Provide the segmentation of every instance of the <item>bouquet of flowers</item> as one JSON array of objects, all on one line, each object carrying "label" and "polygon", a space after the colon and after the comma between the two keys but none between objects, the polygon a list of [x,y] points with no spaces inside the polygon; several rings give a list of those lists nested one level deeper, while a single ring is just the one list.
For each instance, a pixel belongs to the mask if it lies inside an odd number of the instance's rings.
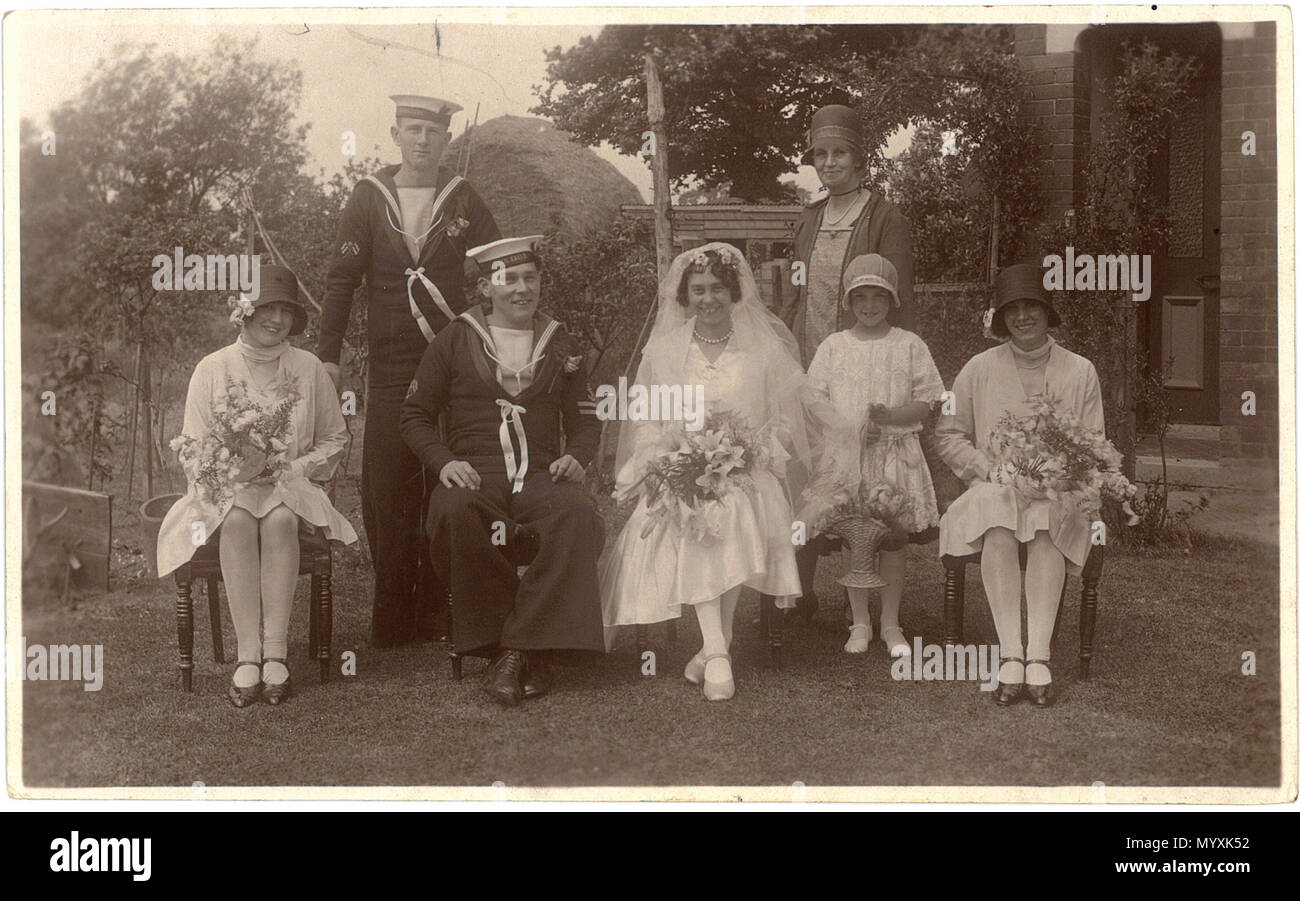
[{"label": "bouquet of flowers", "polygon": [[293,409],[301,397],[296,380],[289,378],[280,382],[277,392],[277,401],[272,408],[265,408],[251,398],[244,383],[227,376],[224,394],[214,403],[209,431],[203,436],[179,435],[169,444],[178,454],[187,471],[196,472],[195,481],[200,499],[220,508],[233,496],[234,477],[248,461],[259,455],[265,457],[266,465],[258,477],[272,475],[284,466]]},{"label": "bouquet of flowers", "polygon": [[1129,503],[1136,494],[1136,487],[1121,473],[1122,455],[1101,432],[1083,426],[1077,418],[1061,410],[1058,402],[1049,396],[1031,400],[1031,412],[1025,416],[1004,415],[990,437],[989,448],[994,464],[989,481],[1014,488],[1022,497],[1030,500],[1044,498],[1063,502],[1093,520],[1099,518],[1102,498],[1110,498],[1121,502],[1132,526],[1138,520]]},{"label": "bouquet of flowers", "polygon": [[682,425],[663,434],[641,481],[647,486],[646,501],[651,519],[640,535],[645,539],[660,525],[674,518],[688,535],[705,544],[711,544],[720,534],[721,499],[733,491],[752,487],[751,473],[766,461],[764,437],[749,428],[743,418],[729,411],[716,411],[709,414],[700,430],[691,432]]},{"label": "bouquet of flowers", "polygon": [[873,520],[882,524],[894,532],[912,533],[919,530],[916,526],[917,516],[912,498],[888,482],[879,482],[871,485],[861,485],[855,494],[843,488],[832,494],[830,508],[819,517],[818,528],[825,530],[833,530],[832,525],[847,518],[856,516],[866,520]]}]

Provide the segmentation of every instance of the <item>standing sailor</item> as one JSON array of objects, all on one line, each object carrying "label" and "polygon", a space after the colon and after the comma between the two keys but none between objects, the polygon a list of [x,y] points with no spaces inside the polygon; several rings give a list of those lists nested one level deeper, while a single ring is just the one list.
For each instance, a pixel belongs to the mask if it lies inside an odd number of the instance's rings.
[{"label": "standing sailor", "polygon": [[463,267],[467,248],[496,240],[501,235],[490,212],[472,187],[460,176],[439,175],[439,164],[450,139],[450,117],[462,107],[446,100],[414,95],[394,95],[396,122],[390,133],[402,156],[402,164],[387,167],[359,182],[344,210],[326,279],[319,355],[337,388],[342,380],[338,363],[355,290],[365,278],[367,306],[368,376],[362,479],[363,522],[376,577],[371,644],[381,648],[435,636],[433,618],[440,596],[422,529],[423,514],[435,476],[426,479],[419,461],[400,438],[398,427],[401,403],[424,352],[437,333],[465,308]]}]

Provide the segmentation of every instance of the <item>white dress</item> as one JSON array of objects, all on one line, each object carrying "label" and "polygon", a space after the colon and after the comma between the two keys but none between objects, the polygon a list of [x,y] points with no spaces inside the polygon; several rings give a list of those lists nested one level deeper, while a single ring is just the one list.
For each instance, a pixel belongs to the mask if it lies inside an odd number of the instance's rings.
[{"label": "white dress", "polygon": [[916,515],[915,532],[937,525],[939,518],[932,479],[918,440],[922,424],[879,426],[880,437],[863,446],[862,429],[867,423],[870,404],[882,404],[890,408],[911,402],[938,403],[942,398],[944,385],[926,344],[917,334],[893,326],[884,337],[864,340],[854,335],[852,329],[834,332],[819,346],[808,371],[810,390],[831,403],[840,420],[848,426],[836,431],[827,456],[829,466],[843,469],[842,487],[854,490],[861,484],[888,483],[910,496]]},{"label": "white dress", "polygon": [[[792,539],[792,510],[784,488],[771,468],[753,472],[753,489],[732,492],[720,500],[722,526],[719,537],[707,545],[687,536],[672,518],[642,539],[641,534],[650,519],[643,496],[617,540],[600,561],[600,585],[605,626],[661,622],[681,615],[681,606],[713,600],[739,584],[776,597],[779,606],[790,607],[801,592]],[[764,362],[728,348],[711,364],[692,341],[686,357],[687,383],[702,386],[706,410],[730,410],[744,416],[752,429],[765,425],[766,410],[759,408],[754,385],[764,383]],[[662,424],[654,422],[626,423],[622,426],[638,428],[637,447],[652,445]],[[773,438],[772,465],[779,473],[787,456]],[[645,454],[637,454],[638,476],[644,472]]]},{"label": "white dress", "polygon": [[227,377],[242,384],[253,400],[265,407],[274,406],[280,381],[293,379],[301,396],[290,416],[287,455],[288,467],[273,484],[236,483],[232,495],[221,507],[208,502],[198,491],[190,471],[188,492],[169,509],[159,530],[157,555],[158,573],[163,577],[190,560],[196,550],[195,537],[212,535],[234,505],[260,519],[281,503],[302,519],[322,528],[327,538],[350,544],[358,539],[353,527],[312,480],[329,480],[346,450],[347,432],[334,386],[316,355],[291,345],[282,354],[275,379],[258,389],[236,342],[201,359],[193,373],[187,393],[183,434],[198,439],[208,432],[213,405],[224,397]]}]

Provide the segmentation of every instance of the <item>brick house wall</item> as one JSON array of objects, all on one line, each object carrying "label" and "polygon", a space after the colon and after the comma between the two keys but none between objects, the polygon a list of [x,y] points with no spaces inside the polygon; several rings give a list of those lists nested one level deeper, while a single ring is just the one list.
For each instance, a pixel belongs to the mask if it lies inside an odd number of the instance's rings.
[{"label": "brick house wall", "polygon": [[[1253,23],[1253,34],[1224,38],[1222,90],[1220,344],[1221,455],[1225,458],[1272,458],[1278,455],[1278,312],[1277,193],[1276,26],[1274,22]],[[1244,391],[1254,391],[1258,405],[1255,417],[1241,415]],[[1242,133],[1253,130],[1256,137],[1256,155],[1243,155]]]}]

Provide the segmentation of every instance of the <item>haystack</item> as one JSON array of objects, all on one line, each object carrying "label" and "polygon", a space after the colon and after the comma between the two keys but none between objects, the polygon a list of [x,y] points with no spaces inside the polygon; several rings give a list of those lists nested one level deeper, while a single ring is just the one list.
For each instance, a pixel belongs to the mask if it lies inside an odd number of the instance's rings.
[{"label": "haystack", "polygon": [[[557,234],[566,239],[575,239],[591,229],[605,227],[619,215],[621,204],[644,202],[634,185],[611,164],[544,119],[503,115],[480,124],[470,135],[470,162],[467,176],[493,213],[503,235]],[[462,134],[451,143],[443,157],[445,166],[456,168],[466,136]]]}]

